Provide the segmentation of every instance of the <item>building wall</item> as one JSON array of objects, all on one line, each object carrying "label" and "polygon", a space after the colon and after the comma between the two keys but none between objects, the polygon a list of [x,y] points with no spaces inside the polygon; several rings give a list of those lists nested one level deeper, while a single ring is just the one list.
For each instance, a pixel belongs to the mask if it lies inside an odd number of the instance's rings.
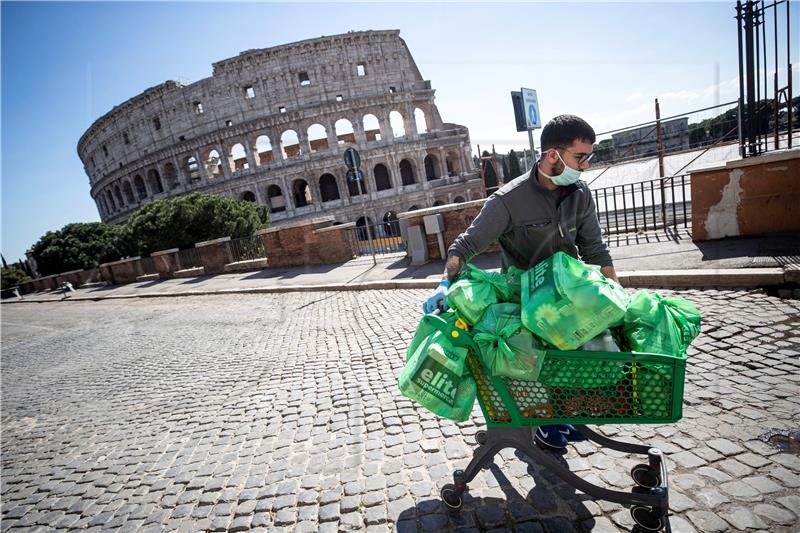
[{"label": "building wall", "polygon": [[[657,140],[657,135],[654,124],[618,133],[612,135],[612,142],[615,158],[643,156],[656,154],[658,149]],[[689,148],[688,117],[684,117],[662,122],[662,135],[665,152],[684,150]]]},{"label": "building wall", "polygon": [[354,32],[246,52],[213,64],[213,76],[185,86],[172,80],[149,89],[118,106],[96,121],[79,140],[78,151],[90,181],[92,194],[103,222],[124,223],[136,209],[154,200],[197,191],[251,200],[272,206],[275,224],[325,214],[347,223],[362,209],[364,198],[349,191],[341,152],[352,145],[361,153],[367,195],[377,214],[404,211],[412,206],[427,207],[442,199],[437,186],[444,185],[469,201],[480,188],[470,182],[478,177],[473,168],[467,127],[443,123],[435,104],[430,82],[423,79],[398,30]]}]

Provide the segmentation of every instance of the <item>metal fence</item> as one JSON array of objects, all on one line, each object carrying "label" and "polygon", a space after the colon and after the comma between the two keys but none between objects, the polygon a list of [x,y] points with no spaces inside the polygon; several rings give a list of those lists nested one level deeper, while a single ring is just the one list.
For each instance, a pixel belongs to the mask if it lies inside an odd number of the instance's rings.
[{"label": "metal fence", "polygon": [[259,235],[252,236],[234,239],[230,241],[230,249],[233,262],[239,262],[266,258],[267,256],[263,241]]},{"label": "metal fence", "polygon": [[601,225],[605,234],[612,234],[652,230],[666,228],[688,227],[691,217],[691,204],[690,175],[685,174],[672,177],[595,189],[593,193]]},{"label": "metal fence", "polygon": [[352,249],[356,255],[382,255],[403,252],[406,250],[406,245],[403,241],[400,235],[399,221],[396,220],[374,224],[357,225],[348,232],[348,240]]},{"label": "metal fence", "polygon": [[189,249],[181,250],[177,253],[177,259],[178,269],[180,270],[202,266],[200,259],[198,250],[194,247]]},{"label": "metal fence", "polygon": [[157,274],[157,272],[154,261],[153,257],[142,257],[139,262],[141,270],[143,275],[150,275]]}]

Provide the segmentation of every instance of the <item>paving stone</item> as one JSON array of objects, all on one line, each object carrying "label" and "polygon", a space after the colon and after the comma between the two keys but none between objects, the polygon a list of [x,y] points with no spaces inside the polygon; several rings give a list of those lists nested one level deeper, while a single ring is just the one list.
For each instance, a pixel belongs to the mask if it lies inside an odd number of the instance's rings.
[{"label": "paving stone", "polygon": [[497,527],[503,525],[506,520],[504,509],[502,507],[495,505],[483,505],[485,506],[478,507],[475,512],[477,521],[480,526],[487,529]]},{"label": "paving stone", "polygon": [[[720,505],[731,501],[729,498],[715,489],[709,488],[704,488],[697,491],[694,495],[698,502],[710,509],[714,509]],[[670,498],[672,498],[672,494],[670,494]]]},{"label": "paving stone", "polygon": [[761,493],[766,494],[782,491],[785,488],[764,476],[755,476],[751,477],[745,478],[742,481],[753,487]]},{"label": "paving stone", "polygon": [[691,469],[697,468],[705,465],[708,462],[690,451],[683,451],[678,453],[670,455],[668,458],[684,468]]},{"label": "paving stone", "polygon": [[546,531],[550,533],[574,533],[576,530],[570,521],[563,517],[550,517],[542,519],[542,523]]},{"label": "paving stone", "polygon": [[698,510],[694,511],[689,511],[687,515],[689,519],[699,531],[706,533],[719,533],[729,531],[730,527],[728,523],[712,512],[703,510]]},{"label": "paving stone", "polygon": [[765,529],[768,527],[766,523],[752,512],[749,508],[741,507],[736,507],[731,509],[720,512],[720,516],[728,522],[735,528],[744,530],[745,529]]},{"label": "paving stone", "polygon": [[780,525],[797,525],[797,517],[792,513],[786,510],[770,504],[758,504],[753,508],[753,512],[760,517],[765,519],[766,521],[776,523]]},{"label": "paving stone", "polygon": [[712,439],[704,443],[726,456],[729,456],[741,453],[745,451],[742,447],[727,439],[717,438],[719,439]]}]

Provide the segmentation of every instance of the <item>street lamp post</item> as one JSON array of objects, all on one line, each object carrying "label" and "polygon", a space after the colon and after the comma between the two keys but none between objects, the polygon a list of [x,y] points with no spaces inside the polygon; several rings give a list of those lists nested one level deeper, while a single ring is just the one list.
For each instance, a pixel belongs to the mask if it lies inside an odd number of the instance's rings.
[{"label": "street lamp post", "polygon": [[[362,193],[367,196],[366,187],[362,189],[363,183],[363,174],[360,168],[360,156],[354,148],[348,147],[344,153],[344,161],[347,167],[347,180],[356,183],[360,197]],[[366,198],[363,204],[363,214],[365,229],[367,234],[370,251],[372,255],[374,265],[377,265],[375,250],[373,243],[366,207]],[[356,232],[356,237],[358,240],[358,232]]]}]

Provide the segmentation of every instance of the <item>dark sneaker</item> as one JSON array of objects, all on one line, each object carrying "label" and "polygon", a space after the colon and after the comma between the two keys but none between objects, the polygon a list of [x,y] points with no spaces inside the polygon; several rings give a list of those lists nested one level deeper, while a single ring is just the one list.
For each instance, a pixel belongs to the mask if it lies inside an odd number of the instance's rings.
[{"label": "dark sneaker", "polygon": [[559,426],[549,425],[551,426],[541,426],[537,427],[534,433],[534,437],[535,441],[542,445],[553,448],[560,449],[566,448],[568,441],[566,437],[558,430]]},{"label": "dark sneaker", "polygon": [[569,424],[563,424],[555,426],[559,432],[565,437],[568,442],[576,442],[585,441],[586,437],[578,431],[576,429],[573,425]]}]

